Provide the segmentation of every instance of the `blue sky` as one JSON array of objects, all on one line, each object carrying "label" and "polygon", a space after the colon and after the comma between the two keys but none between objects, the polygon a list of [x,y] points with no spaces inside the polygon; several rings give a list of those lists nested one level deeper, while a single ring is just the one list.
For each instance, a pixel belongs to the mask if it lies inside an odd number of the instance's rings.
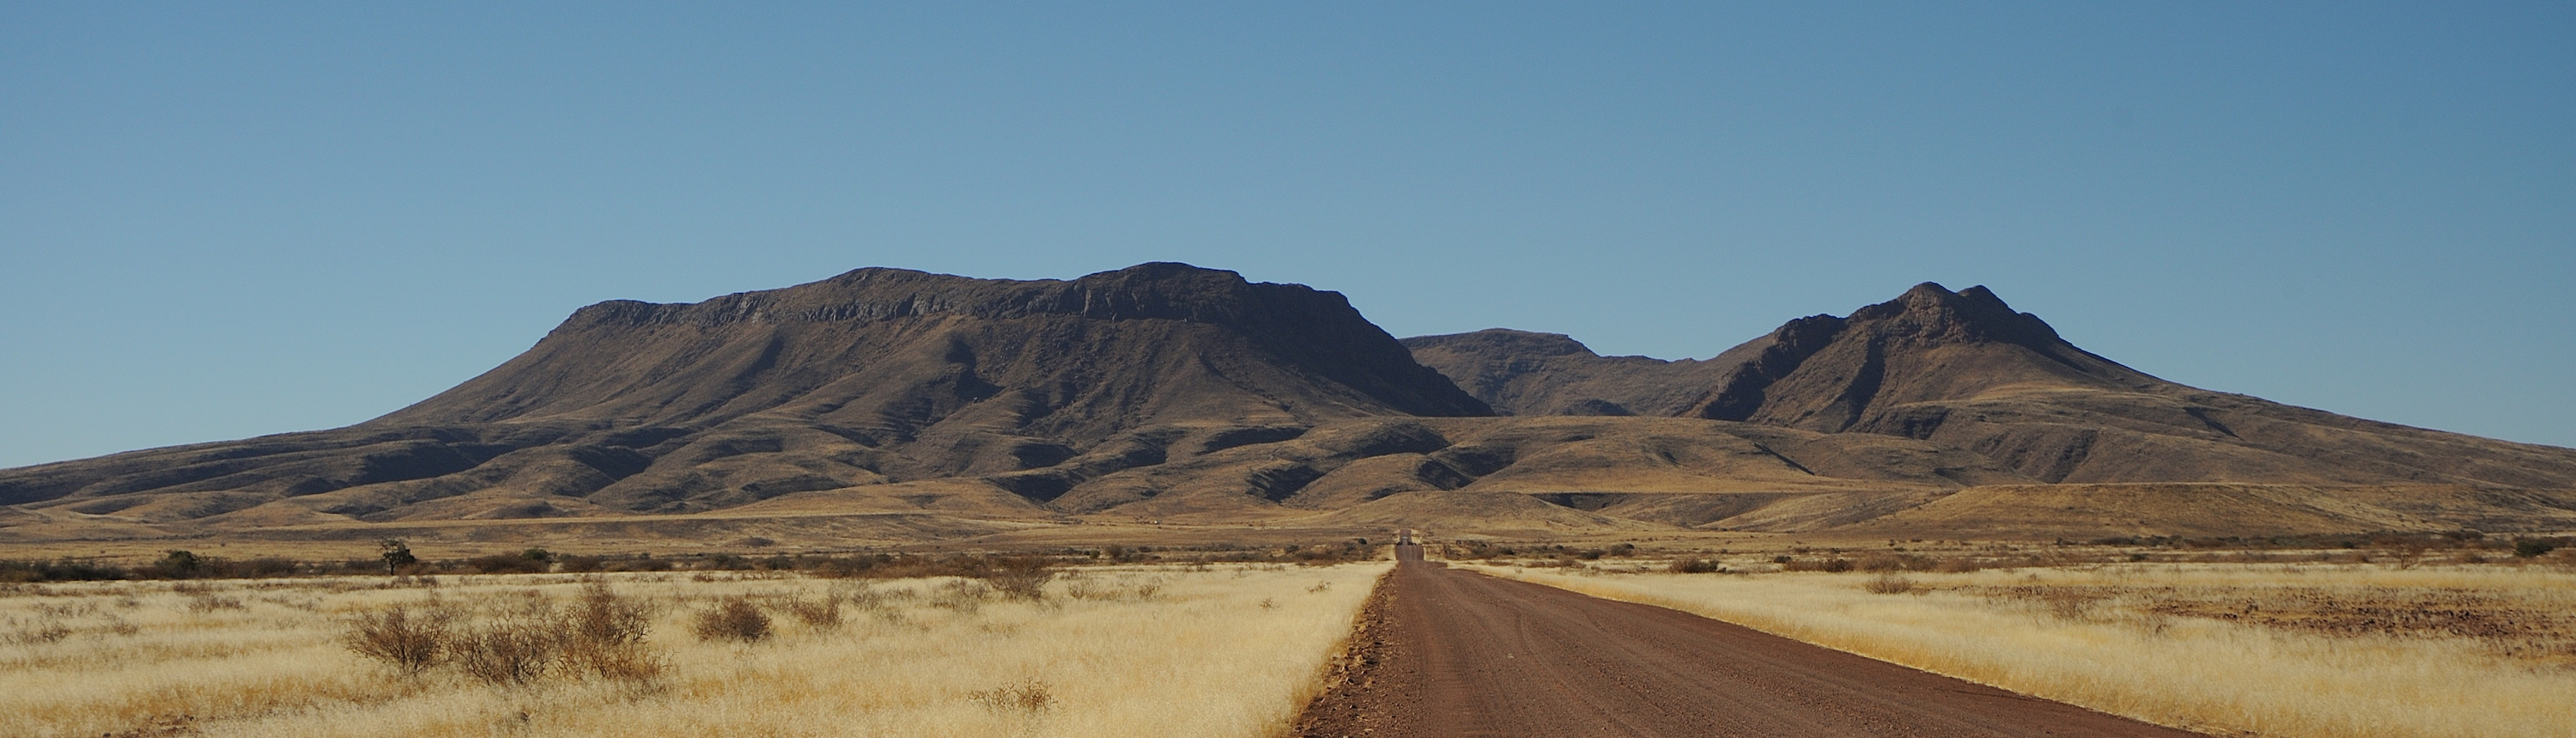
[{"label": "blue sky", "polygon": [[1063,277],[1168,259],[1339,291],[1397,336],[1503,327],[1570,333],[1603,353],[1702,358],[1800,315],[1847,312],[1923,281],[1988,286],[2086,348],[2171,380],[2388,421],[2568,447],[2576,438],[2576,5],[2292,3],[1772,4],[1241,3],[977,5],[17,3],[0,5],[0,441],[0,466],[355,423],[436,393],[524,350],[577,306],[613,298],[680,301],[807,282],[866,265],[994,277]]}]

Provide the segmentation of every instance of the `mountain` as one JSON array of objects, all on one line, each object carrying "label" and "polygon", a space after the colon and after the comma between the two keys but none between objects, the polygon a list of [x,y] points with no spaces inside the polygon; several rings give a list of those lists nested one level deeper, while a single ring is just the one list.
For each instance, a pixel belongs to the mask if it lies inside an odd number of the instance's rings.
[{"label": "mountain", "polygon": [[230,515],[274,523],[693,511],[727,507],[785,493],[1076,464],[1095,473],[1159,459],[1163,447],[1196,433],[1209,445],[1276,440],[1328,420],[1386,415],[1487,415],[1488,408],[1424,366],[1335,293],[1244,280],[1234,273],[1159,262],[1067,281],[985,280],[893,269],[861,269],[815,283],[672,306],[617,300],[580,309],[525,353],[446,392],[353,428],[154,450],[0,472],[0,504],[46,503],[151,522]]},{"label": "mountain", "polygon": [[[674,306],[615,300],[581,309],[526,353],[445,393],[365,424],[372,427],[563,420],[649,426],[710,425],[762,413],[793,416],[899,436],[917,436],[942,425],[1071,438],[1099,438],[1136,425],[1180,420],[1285,421],[1386,414],[1486,415],[1488,408],[1411,360],[1409,353],[1336,294],[1295,285],[1246,282],[1239,274],[1170,263],[1152,263],[1068,281],[987,280],[883,268],[859,269],[822,282]],[[967,405],[979,406],[968,418],[952,417]]]},{"label": "mountain", "polygon": [[1667,361],[1638,356],[1602,357],[1569,336],[1496,328],[1471,333],[1407,338],[1403,342],[1415,359],[1438,370],[1497,411],[1505,415],[1680,416],[1704,398],[1707,388],[1720,384],[1733,364],[1722,357],[1705,362],[1692,360]]},{"label": "mountain", "polygon": [[2055,483],[2162,482],[2241,482],[2344,485],[2404,483],[2563,488],[2576,485],[2576,450],[2508,442],[2353,418],[2167,382],[2078,348],[2035,315],[2015,311],[1983,286],[1956,292],[1927,282],[1888,302],[1862,307],[1846,317],[1803,317],[1705,361],[1668,362],[1638,357],[1599,357],[1563,336],[1497,331],[1406,339],[1415,356],[1500,410],[1511,414],[1591,414],[1592,408],[1623,408],[1635,413],[1732,421],[1829,433],[1867,433],[1915,439],[1976,453],[2034,480]]},{"label": "mountain", "polygon": [[2366,421],[2169,383],[2084,351],[1982,288],[1954,292],[1929,283],[1845,317],[1809,316],[1702,362],[1599,356],[1567,336],[1499,330],[1396,341],[1331,291],[1247,281],[1235,273],[1157,262],[1068,280],[999,281],[874,267],[803,285],[675,305],[614,300],[580,309],[522,355],[430,399],[348,428],[165,448],[0,471],[0,543],[185,540],[370,541],[389,535],[478,546],[589,540],[610,548],[785,539],[823,547],[942,539],[1057,544],[1108,537],[1365,536],[1395,525],[1533,536],[1708,531],[1836,532],[1894,538],[1913,530],[1991,536],[2275,529],[2520,529],[2576,522],[2576,452]]}]

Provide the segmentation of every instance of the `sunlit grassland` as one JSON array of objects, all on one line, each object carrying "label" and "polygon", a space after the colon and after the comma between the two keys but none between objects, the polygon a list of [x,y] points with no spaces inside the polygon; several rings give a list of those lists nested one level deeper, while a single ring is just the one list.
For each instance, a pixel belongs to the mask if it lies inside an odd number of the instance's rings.
[{"label": "sunlit grassland", "polygon": [[[2145,720],[2222,734],[2332,738],[2391,736],[2576,736],[2576,572],[2554,567],[2445,566],[2404,568],[2367,564],[2133,564],[1947,573],[1780,572],[1705,574],[1474,566],[1478,570],[1613,599],[1670,607],[1845,651]],[[1735,561],[1737,572],[1765,566]]]},{"label": "sunlit grassland", "polygon": [[[1375,579],[1386,563],[1315,567],[1268,565],[1094,567],[1057,576],[1034,601],[964,579],[832,580],[795,575],[654,573],[442,577],[432,586],[356,577],[195,583],[115,582],[18,585],[0,591],[0,735],[425,736],[477,735],[770,736],[1265,736],[1279,733],[1308,698]],[[448,612],[462,625],[499,623],[533,611],[567,611],[599,584],[650,616],[642,651],[660,668],[648,678],[611,678],[557,667],[521,684],[496,684],[444,666],[409,675],[344,645],[356,617],[397,607]],[[768,615],[771,634],[758,640],[702,639],[692,627],[701,615],[739,597]]]}]

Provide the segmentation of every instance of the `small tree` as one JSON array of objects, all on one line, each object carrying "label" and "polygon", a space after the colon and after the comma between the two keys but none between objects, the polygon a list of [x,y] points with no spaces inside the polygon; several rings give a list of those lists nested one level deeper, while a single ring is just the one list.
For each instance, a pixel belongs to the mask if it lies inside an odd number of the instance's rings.
[{"label": "small tree", "polygon": [[173,578],[193,578],[204,572],[205,560],[195,553],[185,550],[169,550],[161,561],[156,566],[164,575]]},{"label": "small tree", "polygon": [[381,557],[386,563],[389,576],[398,574],[401,568],[415,564],[419,561],[410,550],[403,539],[386,539],[380,542]]}]

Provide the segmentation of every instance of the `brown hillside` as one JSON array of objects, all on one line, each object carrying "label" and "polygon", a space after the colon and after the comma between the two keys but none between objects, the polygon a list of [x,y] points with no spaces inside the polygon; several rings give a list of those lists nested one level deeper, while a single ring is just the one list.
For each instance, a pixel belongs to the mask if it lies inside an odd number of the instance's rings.
[{"label": "brown hillside", "polygon": [[[2542,530],[2576,520],[2563,488],[2576,487],[2576,452],[2365,421],[2167,383],[2068,345],[2048,325],[1977,288],[1955,293],[1931,284],[1844,317],[1806,317],[1704,362],[1597,356],[1568,337],[1499,330],[1396,342],[1333,293],[1176,264],[1150,264],[1069,280],[1009,281],[866,268],[821,282],[682,305],[611,302],[582,309],[520,357],[426,401],[352,428],[175,447],[0,471],[0,544],[169,540],[359,541],[414,534],[456,544],[573,536],[602,547],[671,539],[690,547],[789,535],[832,545],[917,539],[1076,540],[1091,531],[1114,538],[1345,535],[1391,526],[1509,535],[1758,532],[2036,536],[2036,532],[2398,529]],[[2050,486],[2051,482],[2191,482],[2152,488]]]},{"label": "brown hillside", "polygon": [[1416,360],[1444,374],[1504,415],[1676,416],[1691,408],[1733,365],[1719,361],[1667,361],[1638,356],[1602,357],[1568,336],[1497,328],[1463,334],[1414,337],[1403,341]]},{"label": "brown hillside", "polygon": [[477,518],[521,518],[718,509],[797,492],[1072,465],[1089,473],[1162,462],[1174,443],[1219,445],[1271,440],[1332,419],[1395,415],[1485,415],[1488,408],[1425,367],[1336,295],[1300,286],[1250,283],[1233,273],[1173,264],[1149,264],[1069,281],[983,280],[890,269],[863,269],[821,282],[682,305],[611,302],[582,309],[522,356],[422,403],[347,429],[151,450],[0,472],[0,501],[155,523],[194,520],[263,525]]},{"label": "brown hillside", "polygon": [[2507,442],[2370,421],[2166,382],[2077,348],[2036,316],[2016,312],[1982,286],[1955,292],[1927,282],[1888,302],[1864,307],[1845,318],[1818,316],[1800,319],[1703,363],[1596,357],[1568,340],[1554,343],[1489,332],[1408,339],[1417,356],[1504,411],[1539,415],[1599,403],[1643,407],[1671,414],[1837,433],[1867,433],[1919,439],[1978,453],[2031,478],[2048,482],[2218,481],[2305,484],[2461,484],[2528,487],[2576,486],[2576,450]]}]

